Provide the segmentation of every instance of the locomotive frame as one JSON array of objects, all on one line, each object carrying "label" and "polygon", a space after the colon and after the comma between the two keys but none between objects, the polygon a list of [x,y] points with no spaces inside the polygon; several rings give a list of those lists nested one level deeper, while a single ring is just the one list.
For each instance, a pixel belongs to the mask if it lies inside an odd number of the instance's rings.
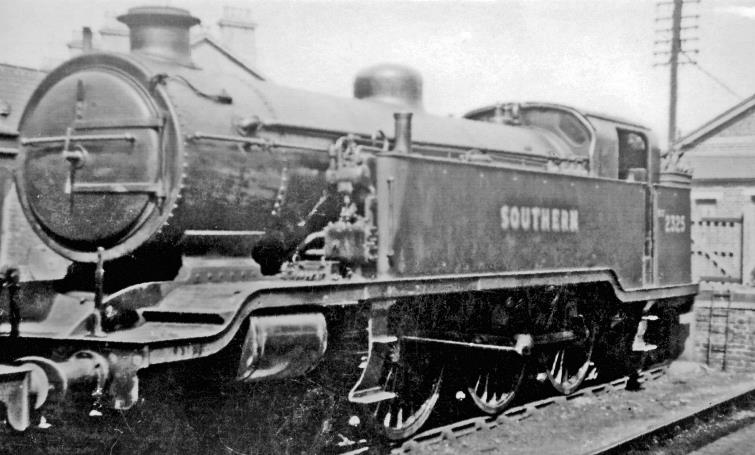
[{"label": "locomotive frame", "polygon": [[[139,372],[150,367],[209,357],[237,344],[239,351],[236,380],[248,382],[278,380],[306,374],[331,357],[352,351],[355,377],[347,398],[366,409],[386,437],[401,440],[419,431],[439,399],[445,368],[474,359],[462,384],[481,413],[502,413],[520,387],[526,363],[536,364],[559,393],[570,394],[586,379],[596,345],[617,320],[625,326],[620,336],[623,353],[649,348],[641,336],[660,307],[686,312],[697,289],[689,277],[689,182],[683,174],[661,171],[660,154],[649,130],[631,122],[545,103],[498,104],[469,113],[466,119],[440,119],[409,108],[361,101],[343,101],[257,82],[216,79],[199,71],[181,51],[195,18],[176,8],[136,8],[122,19],[132,28],[132,42],[141,45],[132,55],[88,54],[66,63],[47,78],[33,96],[22,121],[18,181],[20,200],[36,232],[55,250],[80,264],[86,278],[84,287],[71,287],[71,281],[19,283],[16,269],[5,268],[3,312],[0,316],[0,400],[6,404],[8,424],[20,431],[29,426],[30,411],[65,396],[72,384],[89,383],[94,404],[127,410],[139,401]],[[243,204],[215,191],[214,180],[228,181],[228,170],[254,156],[256,193],[232,185],[229,194],[251,198],[259,219],[233,216]],[[189,259],[186,246],[193,241],[213,246],[225,235],[239,245],[250,239],[255,261],[203,253]],[[183,266],[161,278],[135,273],[165,247],[184,249]],[[296,236],[281,215],[289,203],[294,209],[306,230]],[[128,269],[113,265],[148,248],[159,251]],[[122,106],[114,109],[102,87],[120,89]],[[269,121],[237,110],[251,106],[279,117]],[[124,170],[145,180],[98,181]],[[107,290],[106,277],[128,273],[126,284]],[[230,229],[211,229],[214,217],[234,219]],[[283,173],[279,182],[269,183],[270,170]],[[153,36],[167,37],[168,45],[148,41]],[[143,162],[123,163],[123,156],[140,158]],[[322,196],[306,194],[327,184]],[[393,113],[393,135],[385,135]],[[102,227],[115,218],[118,228]],[[260,214],[272,207],[272,218]]]}]

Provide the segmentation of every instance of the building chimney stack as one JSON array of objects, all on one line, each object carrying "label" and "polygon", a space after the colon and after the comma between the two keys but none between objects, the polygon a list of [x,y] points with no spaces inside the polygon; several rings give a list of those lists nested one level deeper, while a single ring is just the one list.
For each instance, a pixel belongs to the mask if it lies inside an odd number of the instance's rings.
[{"label": "building chimney stack", "polygon": [[252,66],[256,65],[256,44],[255,31],[257,24],[251,20],[251,11],[245,8],[224,7],[223,14],[223,18],[218,21],[218,25],[220,32],[221,44],[226,47],[235,55],[239,56],[245,64]]}]

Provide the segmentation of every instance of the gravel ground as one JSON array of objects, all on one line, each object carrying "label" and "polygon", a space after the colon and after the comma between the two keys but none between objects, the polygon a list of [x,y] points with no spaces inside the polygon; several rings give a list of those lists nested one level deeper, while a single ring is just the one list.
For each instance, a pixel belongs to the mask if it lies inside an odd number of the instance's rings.
[{"label": "gravel ground", "polygon": [[[698,450],[690,453],[692,455],[728,455],[751,454],[755,453],[755,424],[751,424],[738,431],[734,432],[707,445]],[[748,419],[754,418],[751,410]]]},{"label": "gravel ground", "polygon": [[[51,428],[32,427],[23,434],[17,434],[6,428],[0,428],[0,455],[47,454],[51,455],[110,454],[150,454],[171,455],[212,454],[235,455],[322,453],[332,437],[333,414],[344,393],[323,387],[308,377],[286,381],[284,388],[274,382],[251,386],[241,384],[219,385],[213,373],[218,371],[207,365],[188,365],[185,370],[155,371],[155,380],[140,381],[140,391],[146,400],[127,412],[107,411],[102,417],[94,418],[87,417],[91,399],[82,399],[78,406],[52,407],[44,413]],[[179,385],[188,377],[194,378],[189,388]]]},{"label": "gravel ground", "polygon": [[[210,365],[189,366],[184,371],[156,372],[157,381],[144,381],[142,393],[151,399],[127,413],[113,412],[97,419],[86,418],[88,400],[78,408],[69,406],[51,410],[45,415],[53,427],[47,429],[33,428],[23,435],[11,433],[9,429],[0,430],[0,454],[181,454],[282,454],[323,453],[338,439],[337,416],[343,416],[344,392],[324,387],[311,377],[286,382],[285,387],[273,384],[250,387],[218,387],[210,380],[218,370]],[[600,395],[588,395],[571,400],[568,404],[555,403],[521,421],[508,421],[496,428],[475,433],[458,440],[414,449],[414,453],[433,453],[552,454],[566,455],[583,453],[588,447],[597,447],[668,418],[755,385],[755,377],[711,372],[698,365],[679,362],[672,366],[666,376],[650,383],[640,392],[616,391]],[[654,454],[677,455],[701,447],[698,435],[683,430],[669,445],[674,451],[660,445]],[[709,425],[709,441],[732,431],[732,425],[723,426],[714,422]],[[188,377],[195,377],[194,384],[187,391],[176,384]],[[740,414],[739,427],[755,419],[751,414]],[[208,371],[207,379],[201,378],[200,371]]]},{"label": "gravel ground", "polygon": [[494,429],[481,431],[455,441],[443,441],[438,444],[419,448],[412,453],[442,454],[473,453],[518,455],[523,454],[554,454],[563,455],[578,454],[605,446],[611,442],[620,440],[644,428],[649,428],[674,416],[680,416],[692,409],[708,404],[738,391],[744,391],[755,386],[755,378],[751,375],[736,375],[719,372],[712,372],[699,365],[685,362],[678,362],[671,366],[667,375],[648,384],[640,392],[620,391],[594,396],[579,397],[567,403],[556,403],[521,421],[508,421]]}]

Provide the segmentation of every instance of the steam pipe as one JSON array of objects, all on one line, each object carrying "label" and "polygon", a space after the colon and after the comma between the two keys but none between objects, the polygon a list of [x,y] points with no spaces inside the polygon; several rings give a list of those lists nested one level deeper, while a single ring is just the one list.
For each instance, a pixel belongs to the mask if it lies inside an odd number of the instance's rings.
[{"label": "steam pipe", "polygon": [[412,154],[412,135],[411,126],[412,112],[399,112],[394,114],[395,126],[394,140],[395,138],[394,148],[393,152],[403,154]]}]

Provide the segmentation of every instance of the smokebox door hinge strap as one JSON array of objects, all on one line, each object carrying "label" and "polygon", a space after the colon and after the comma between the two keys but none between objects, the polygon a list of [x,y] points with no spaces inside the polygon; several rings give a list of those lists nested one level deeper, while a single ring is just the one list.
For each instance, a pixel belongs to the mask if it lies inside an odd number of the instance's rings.
[{"label": "smokebox door hinge strap", "polygon": [[129,133],[117,134],[89,135],[76,135],[72,134],[73,128],[69,128],[65,136],[54,136],[31,138],[21,138],[20,142],[22,146],[35,146],[58,143],[68,144],[69,145],[73,142],[92,142],[115,141],[124,141],[132,143],[135,142],[135,137]]},{"label": "smokebox door hinge strap", "polygon": [[[65,189],[67,194],[81,193],[96,194],[147,194],[157,197],[164,197],[165,193],[162,182],[129,182],[107,183],[75,183],[75,171],[85,165],[88,155],[86,148],[79,143],[84,142],[123,141],[134,143],[136,139],[132,134],[73,135],[74,128],[68,127],[65,136],[57,136],[33,138],[21,138],[21,146],[35,146],[63,142],[62,156],[71,164],[71,171]],[[142,127],[155,127],[163,121],[158,118],[154,118],[142,121]]]},{"label": "smokebox door hinge strap", "polygon": [[153,117],[141,118],[111,118],[92,120],[76,120],[74,123],[74,130],[80,130],[115,129],[158,129],[162,128],[165,122],[165,118],[161,115],[151,116]]}]

